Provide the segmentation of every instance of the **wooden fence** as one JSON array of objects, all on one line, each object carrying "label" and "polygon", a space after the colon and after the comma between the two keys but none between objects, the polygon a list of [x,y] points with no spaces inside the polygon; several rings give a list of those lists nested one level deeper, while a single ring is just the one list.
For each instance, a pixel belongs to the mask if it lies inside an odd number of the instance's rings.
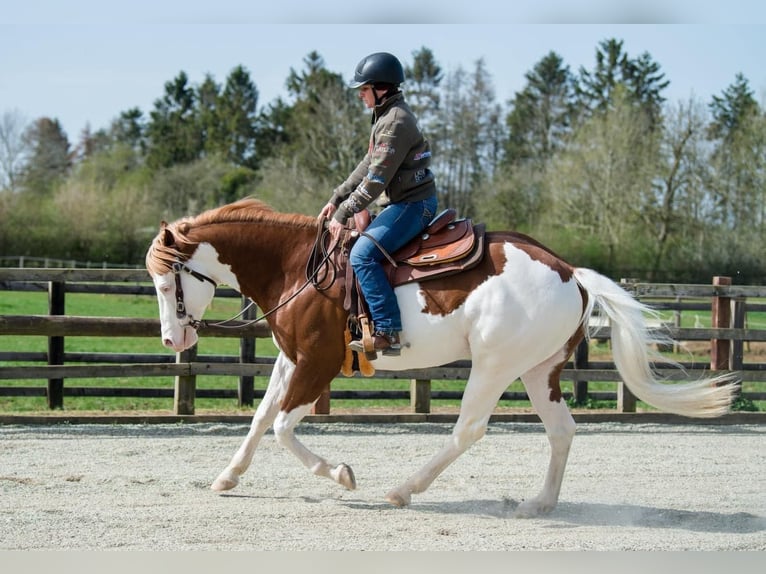
[{"label": "wooden fence", "polygon": [[[235,337],[240,339],[240,356],[198,356],[196,347],[176,355],[144,354],[68,353],[65,349],[66,338],[81,336],[116,337],[159,337],[159,319],[66,316],[66,293],[125,294],[155,296],[154,288],[144,270],[116,269],[65,269],[0,268],[0,291],[47,291],[50,314],[29,316],[0,315],[0,336],[45,336],[48,340],[48,353],[24,353],[0,352],[0,380],[47,379],[47,387],[0,386],[0,396],[46,396],[50,409],[63,408],[64,395],[174,397],[174,412],[178,415],[194,414],[196,397],[238,398],[240,405],[252,405],[264,392],[254,388],[254,377],[269,377],[273,366],[274,358],[255,355],[255,340],[272,336],[265,321],[249,324],[250,314],[226,326],[205,326],[203,337]],[[654,284],[622,281],[626,289],[659,310],[673,310],[675,323],[664,325],[676,345],[688,341],[710,341],[710,364],[682,363],[687,372],[658,368],[659,372],[671,379],[701,376],[704,371],[741,371],[743,381],[766,382],[766,364],[743,362],[745,343],[766,341],[766,329],[752,329],[747,327],[747,312],[766,311],[766,305],[756,300],[766,297],[766,287],[732,285],[728,277],[715,277],[711,285]],[[410,379],[410,390],[337,391],[328,389],[314,407],[314,414],[329,414],[331,398],[409,399],[414,413],[430,413],[432,400],[459,399],[462,392],[431,390],[431,380],[467,380],[471,362],[458,361],[436,368],[394,372],[376,371],[376,379]],[[589,345],[582,343],[563,372],[562,379],[572,381],[572,393],[564,394],[582,403],[590,396],[599,400],[616,400],[618,412],[636,412],[636,400],[622,383],[613,363],[589,361]],[[173,377],[175,382],[174,389],[79,388],[65,387],[66,378],[106,378],[110,377]],[[237,389],[197,389],[197,376],[227,375],[239,378]],[[681,328],[680,314],[690,311],[712,311],[712,328]],[[589,393],[588,381],[614,381],[616,393]],[[596,327],[595,340],[609,340],[611,329],[606,325]],[[216,297],[241,297],[234,289],[218,288]],[[527,400],[524,392],[505,392],[503,400]],[[766,400],[766,393],[750,392],[742,395],[753,400]],[[11,364],[37,362],[42,365]]]}]

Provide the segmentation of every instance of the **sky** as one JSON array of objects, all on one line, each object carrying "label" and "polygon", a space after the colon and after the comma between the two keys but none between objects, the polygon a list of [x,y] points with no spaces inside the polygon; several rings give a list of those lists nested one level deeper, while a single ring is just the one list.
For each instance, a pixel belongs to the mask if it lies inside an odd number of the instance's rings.
[{"label": "sky", "polygon": [[58,119],[73,144],[87,125],[93,131],[106,127],[123,111],[137,107],[147,114],[164,94],[164,85],[184,70],[193,85],[203,82],[207,73],[222,85],[233,67],[246,67],[259,92],[259,108],[286,94],[284,83],[291,69],[302,72],[304,57],[317,50],[328,69],[350,79],[357,61],[369,53],[388,50],[410,65],[414,51],[429,47],[444,72],[471,71],[481,57],[492,79],[497,102],[505,104],[526,85],[524,75],[553,50],[573,72],[594,67],[596,50],[600,41],[612,38],[623,41],[623,50],[632,58],[648,52],[671,83],[663,93],[670,103],[695,98],[705,103],[723,92],[742,72],[760,102],[766,101],[766,2],[756,7],[751,0],[651,0],[614,2],[610,0],[540,0],[536,2],[481,0],[448,2],[444,0],[388,1],[373,5],[337,0],[260,2],[241,0],[134,0],[130,2],[94,0],[29,0],[4,6],[0,15],[0,114],[15,113],[30,121],[43,116]]}]

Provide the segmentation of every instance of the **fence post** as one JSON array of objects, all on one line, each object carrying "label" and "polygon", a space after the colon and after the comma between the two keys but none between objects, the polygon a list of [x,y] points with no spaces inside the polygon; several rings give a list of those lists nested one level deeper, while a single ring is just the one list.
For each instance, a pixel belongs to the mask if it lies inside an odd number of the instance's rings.
[{"label": "fence post", "polygon": [[617,402],[616,406],[617,412],[624,413],[636,413],[637,399],[624,382],[623,380],[619,380],[617,384]]},{"label": "fence post", "polygon": [[[735,297],[732,301],[732,328],[739,329],[744,329],[746,321],[746,301],[745,297]],[[742,370],[744,362],[744,341],[740,339],[732,340],[732,349],[730,357],[730,362],[729,366],[730,370]]]},{"label": "fence post", "polygon": [[[732,314],[732,327],[738,329],[744,329],[746,325],[746,301],[745,297],[737,297],[733,299],[732,305],[733,309]],[[729,367],[731,371],[741,371],[744,367],[744,341],[740,339],[732,341],[732,348]],[[738,397],[742,394],[741,384],[736,391]]]},{"label": "fence post", "polygon": [[426,414],[430,413],[431,395],[431,383],[430,379],[411,379],[410,388],[410,395],[411,407],[415,413],[422,413]]},{"label": "fence post", "polygon": [[632,413],[636,412],[636,406],[637,400],[635,396],[628,388],[623,381],[619,381],[617,387],[617,411],[625,413],[626,412]]},{"label": "fence post", "polygon": [[[254,376],[250,375],[243,375],[239,377],[238,392],[238,406],[253,406],[254,402]],[[254,337],[242,337],[240,340],[240,363],[254,363],[256,354],[256,341]],[[243,320],[252,320],[257,316],[255,306],[250,304],[249,298],[243,296],[242,301],[242,305],[245,310],[243,316]]]},{"label": "fence post", "polygon": [[[583,339],[577,346],[574,351],[573,364],[575,370],[582,369],[588,369],[589,357],[589,345],[587,339]],[[588,381],[582,381],[578,379],[573,382],[573,397],[575,405],[582,405],[587,402],[588,394]]]},{"label": "fence post", "polygon": [[[65,315],[65,282],[49,282],[49,315]],[[48,379],[47,388],[47,402],[49,409],[63,408],[63,390],[64,382],[63,378],[57,378],[55,379]],[[64,336],[52,336],[48,338],[48,365],[64,365]]]},{"label": "fence post", "polygon": [[[636,412],[637,399],[631,392],[622,379],[617,382],[617,403],[616,407],[618,412],[627,412],[632,413]],[[638,279],[630,278],[622,278],[620,282],[622,284],[638,283]]]},{"label": "fence post", "polygon": [[[195,414],[196,376],[192,374],[175,377],[174,404],[174,413],[177,415],[191,415]],[[176,363],[190,363],[196,360],[197,356],[197,343],[194,346],[177,354]]]},{"label": "fence post", "polygon": [[[731,344],[730,339],[711,339],[711,348],[710,352],[711,362],[711,370],[725,370],[729,369]],[[712,301],[711,317],[712,319],[712,328],[729,328],[731,323],[731,298],[727,297],[715,296]],[[713,286],[731,286],[731,277],[717,276],[713,278]]]},{"label": "fence post", "polygon": [[[673,314],[673,326],[677,328],[681,328],[682,324],[682,315],[681,310],[675,310]],[[678,340],[674,339],[672,346],[672,352],[678,354],[681,350],[681,346]],[[677,303],[680,307],[681,297],[679,296],[675,298],[676,305]]]}]

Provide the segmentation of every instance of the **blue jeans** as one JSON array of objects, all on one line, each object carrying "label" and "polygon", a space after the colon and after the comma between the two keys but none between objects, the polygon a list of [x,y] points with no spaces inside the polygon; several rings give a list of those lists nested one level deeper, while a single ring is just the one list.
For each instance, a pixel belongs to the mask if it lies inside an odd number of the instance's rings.
[{"label": "blue jeans", "polygon": [[[370,239],[361,234],[350,251],[349,260],[357,277],[363,295],[368,304],[375,331],[402,331],[402,326],[399,309],[395,294],[381,265],[384,255]],[[366,230],[388,253],[392,254],[423,230],[434,217],[438,203],[436,195],[424,200],[407,203],[403,202],[387,205],[373,220]]]}]

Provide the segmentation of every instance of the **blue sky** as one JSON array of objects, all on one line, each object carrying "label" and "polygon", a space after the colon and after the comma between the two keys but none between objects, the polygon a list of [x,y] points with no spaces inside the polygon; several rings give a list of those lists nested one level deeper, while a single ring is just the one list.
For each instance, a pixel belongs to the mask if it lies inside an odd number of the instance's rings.
[{"label": "blue sky", "polygon": [[[154,101],[164,94],[164,84],[185,70],[193,83],[200,83],[208,72],[221,84],[235,65],[247,68],[260,93],[261,107],[284,93],[284,82],[291,68],[301,71],[304,57],[313,50],[319,52],[329,69],[349,77],[357,61],[368,53],[381,50],[393,52],[408,64],[414,51],[429,47],[446,72],[471,68],[482,57],[494,83],[497,100],[505,103],[524,86],[524,74],[550,51],[556,51],[572,71],[594,67],[597,43],[610,37],[624,41],[624,49],[633,58],[648,51],[671,82],[665,94],[671,102],[695,97],[706,103],[732,83],[739,72],[745,75],[760,102],[766,100],[766,9],[742,0],[725,2],[653,1],[615,3],[601,0],[578,3],[562,0],[542,0],[527,9],[524,3],[475,0],[455,6],[433,0],[406,3],[394,0],[378,4],[381,15],[367,5],[336,0],[309,3],[284,0],[278,3],[219,0],[215,3],[186,0],[107,2],[92,0],[32,0],[3,8],[0,27],[0,113],[19,111],[28,121],[44,115],[58,119],[73,142],[88,123],[93,130],[106,127],[120,112],[136,106],[150,112]],[[497,4],[509,5],[498,13]]]}]

